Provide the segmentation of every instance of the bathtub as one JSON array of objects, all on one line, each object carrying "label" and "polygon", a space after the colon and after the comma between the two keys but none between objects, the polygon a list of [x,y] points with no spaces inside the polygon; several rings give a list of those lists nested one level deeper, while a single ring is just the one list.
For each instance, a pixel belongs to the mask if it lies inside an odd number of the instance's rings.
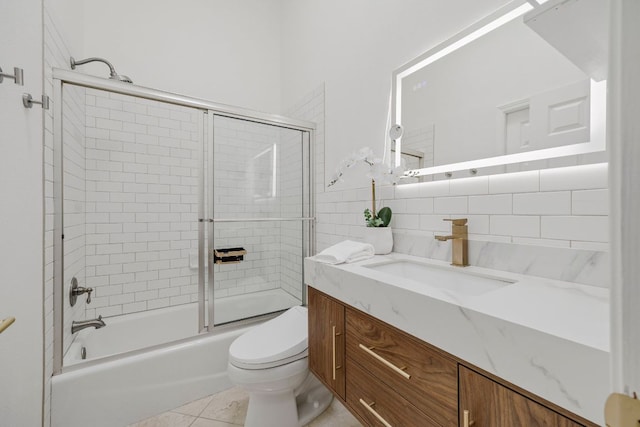
[{"label": "bathtub", "polygon": [[[64,372],[52,378],[51,419],[53,427],[114,427],[123,426],[177,407],[183,404],[231,387],[226,373],[228,348],[234,339],[255,325],[226,326],[223,331],[197,335],[197,303],[180,306],[105,319],[106,327],[99,329],[86,329],[80,332],[64,358]],[[215,301],[216,323],[224,323],[238,317],[252,317],[261,313],[278,311],[301,303],[283,290],[270,290],[247,295],[222,298]],[[87,348],[87,360],[81,360],[81,347]]]}]

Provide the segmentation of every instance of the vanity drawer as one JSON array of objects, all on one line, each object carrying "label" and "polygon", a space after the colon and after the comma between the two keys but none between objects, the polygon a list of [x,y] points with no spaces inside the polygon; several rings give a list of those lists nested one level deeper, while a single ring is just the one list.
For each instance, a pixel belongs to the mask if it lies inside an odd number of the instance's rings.
[{"label": "vanity drawer", "polygon": [[346,387],[347,403],[352,410],[364,421],[367,426],[404,427],[402,426],[440,427],[440,425],[421,412],[407,400],[403,398],[385,384],[367,372],[352,360],[348,359],[346,366],[348,374]]},{"label": "vanity drawer", "polygon": [[457,426],[458,422],[457,363],[445,356],[445,354],[395,328],[354,309],[347,308],[346,343],[347,359],[357,363],[366,371],[402,396],[442,426]]}]

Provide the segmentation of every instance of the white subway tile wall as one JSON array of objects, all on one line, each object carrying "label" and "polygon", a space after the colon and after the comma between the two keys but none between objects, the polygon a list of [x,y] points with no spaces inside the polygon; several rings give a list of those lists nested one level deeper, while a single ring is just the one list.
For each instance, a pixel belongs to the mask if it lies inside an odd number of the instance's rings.
[{"label": "white subway tile wall", "polygon": [[302,229],[299,222],[285,222],[275,221],[261,222],[251,221],[252,218],[298,218],[302,216],[303,187],[302,174],[302,132],[237,119],[215,116],[214,124],[214,219],[247,218],[247,222],[233,223],[214,223],[214,243],[216,248],[244,247],[248,252],[240,264],[214,265],[214,285],[216,298],[270,289],[281,288],[302,300]]},{"label": "white subway tile wall", "polygon": [[[63,121],[64,125],[63,142],[63,180],[64,244],[64,287],[68,288],[71,284],[72,278],[76,278],[80,286],[86,286],[86,221],[85,217],[87,196],[86,191],[86,154],[84,145],[85,135],[85,119],[84,88],[66,85],[63,92]],[[79,297],[76,304],[72,307],[68,298],[63,299],[65,316],[63,318],[63,351],[67,351],[73,340],[71,333],[71,324],[73,320],[84,319],[85,313],[85,297]]]},{"label": "white subway tile wall", "polygon": [[[407,247],[401,240],[417,232],[428,236],[449,231],[450,225],[442,220],[460,216],[469,218],[470,239],[474,240],[603,251],[607,251],[608,233],[608,188],[606,163],[535,171],[520,172],[447,181],[438,181],[386,187],[386,195],[378,198],[380,207],[387,205],[393,209],[392,227],[397,244],[396,249]],[[360,212],[371,202],[367,190],[340,190],[339,183],[330,190],[317,194],[318,225],[317,230],[318,251],[347,238],[360,239],[365,222]]]},{"label": "white subway tile wall", "polygon": [[325,193],[325,175],[325,84],[321,83],[314,89],[302,97],[300,101],[296,103],[284,112],[289,117],[297,118],[316,123],[315,136],[312,149],[314,162],[313,166],[314,170],[314,189],[316,194]]},{"label": "white subway tile wall", "polygon": [[197,270],[189,267],[189,255],[197,250],[198,196],[200,167],[203,156],[202,112],[195,109],[86,88],[86,137],[85,141],[86,163],[86,232],[87,236],[86,283],[95,289],[92,304],[86,307],[86,317],[91,318],[101,315],[105,317],[197,301]]}]

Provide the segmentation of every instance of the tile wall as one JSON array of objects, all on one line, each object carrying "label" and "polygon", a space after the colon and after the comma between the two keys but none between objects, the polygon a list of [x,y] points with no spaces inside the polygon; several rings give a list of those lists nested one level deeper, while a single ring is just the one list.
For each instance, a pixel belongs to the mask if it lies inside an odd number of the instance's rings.
[{"label": "tile wall", "polygon": [[[67,92],[81,91],[85,117],[77,133],[84,139],[84,146],[68,153],[81,152],[84,157],[82,175],[64,186],[84,186],[76,191],[82,194],[82,206],[65,204],[65,228],[75,216],[73,209],[80,209],[76,216],[84,221],[78,231],[83,242],[83,266],[81,284],[94,288],[91,305],[78,304],[86,311],[72,315],[76,318],[106,317],[197,301],[197,240],[199,175],[202,155],[204,112],[99,90],[65,89],[64,97],[71,99]],[[301,282],[302,228],[298,222],[251,222],[252,218],[302,217],[302,136],[301,132],[216,115],[214,119],[214,218],[248,218],[246,223],[214,223],[215,248],[245,247],[248,252],[242,264],[214,265],[216,298],[270,289],[281,288],[301,299]],[[65,157],[65,174],[76,164]],[[72,321],[71,311],[65,311],[65,321]],[[65,104],[65,115],[76,115]]]},{"label": "tile wall", "polygon": [[[240,264],[214,265],[214,274],[216,298],[283,287],[299,298],[301,277],[293,278],[293,291],[286,285],[288,276],[283,274],[283,260],[294,258],[301,264],[301,251],[286,244],[286,223],[249,221],[253,218],[278,218],[286,216],[300,216],[301,171],[296,169],[300,161],[301,145],[299,132],[283,130],[276,127],[230,118],[216,116],[214,122],[214,217],[218,219],[247,218],[246,222],[214,223],[214,242],[216,248],[244,247],[248,252]],[[299,158],[290,165],[288,156],[296,156],[296,152]],[[298,240],[302,234],[298,231]]]},{"label": "tile wall", "polygon": [[199,162],[202,158],[202,114],[198,110],[91,89],[86,89],[86,193],[87,285],[95,288],[92,305],[87,306],[86,316],[91,319],[99,314],[105,317],[192,302],[197,299],[197,271],[189,267],[189,254],[197,249]]},{"label": "tile wall", "polygon": [[[470,240],[477,243],[470,246],[470,256],[477,261],[487,263],[507,269],[516,264],[518,273],[533,268],[536,274],[554,278],[573,279],[600,286],[608,286],[608,183],[606,164],[587,165],[394,186],[382,187],[377,191],[381,206],[389,206],[393,209],[394,251],[446,260],[450,258],[450,243],[434,241],[434,234],[444,234],[450,232],[450,223],[442,221],[447,218],[464,217],[469,219]],[[344,190],[338,189],[317,194],[318,226],[318,250],[323,249],[346,238],[359,239],[364,229],[362,211],[370,201],[369,188]],[[562,260],[573,273],[569,274],[563,268],[531,266],[532,260],[545,261],[544,253],[555,254],[556,260]],[[575,265],[571,265],[577,258],[585,268],[594,263],[598,264],[598,273],[590,278],[578,273]],[[502,261],[478,254],[482,250],[485,254],[494,250],[502,256]]]},{"label": "tile wall", "polygon": [[[78,285],[82,287],[87,286],[86,273],[86,256],[87,252],[86,229],[86,208],[87,204],[86,179],[85,124],[86,118],[85,114],[84,89],[79,87],[65,86],[63,93],[63,115],[64,129],[62,150],[64,167],[63,180],[64,241],[63,255],[65,260],[63,276],[66,290],[70,286],[73,278],[77,279]],[[86,296],[81,296],[76,300],[76,304],[72,307],[68,298],[63,299],[65,314],[63,321],[63,351],[67,351],[72,342],[72,336],[71,331],[72,321],[85,318],[85,306]]]}]

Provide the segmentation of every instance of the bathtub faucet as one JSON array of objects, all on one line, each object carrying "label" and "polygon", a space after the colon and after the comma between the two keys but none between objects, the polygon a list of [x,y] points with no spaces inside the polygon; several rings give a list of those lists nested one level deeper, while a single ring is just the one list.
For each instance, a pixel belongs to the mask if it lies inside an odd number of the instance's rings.
[{"label": "bathtub faucet", "polygon": [[94,327],[98,329],[106,326],[105,322],[102,320],[102,316],[100,314],[97,319],[93,319],[82,321],[72,321],[72,325],[71,330],[72,334],[73,334],[83,329],[90,327]]}]

